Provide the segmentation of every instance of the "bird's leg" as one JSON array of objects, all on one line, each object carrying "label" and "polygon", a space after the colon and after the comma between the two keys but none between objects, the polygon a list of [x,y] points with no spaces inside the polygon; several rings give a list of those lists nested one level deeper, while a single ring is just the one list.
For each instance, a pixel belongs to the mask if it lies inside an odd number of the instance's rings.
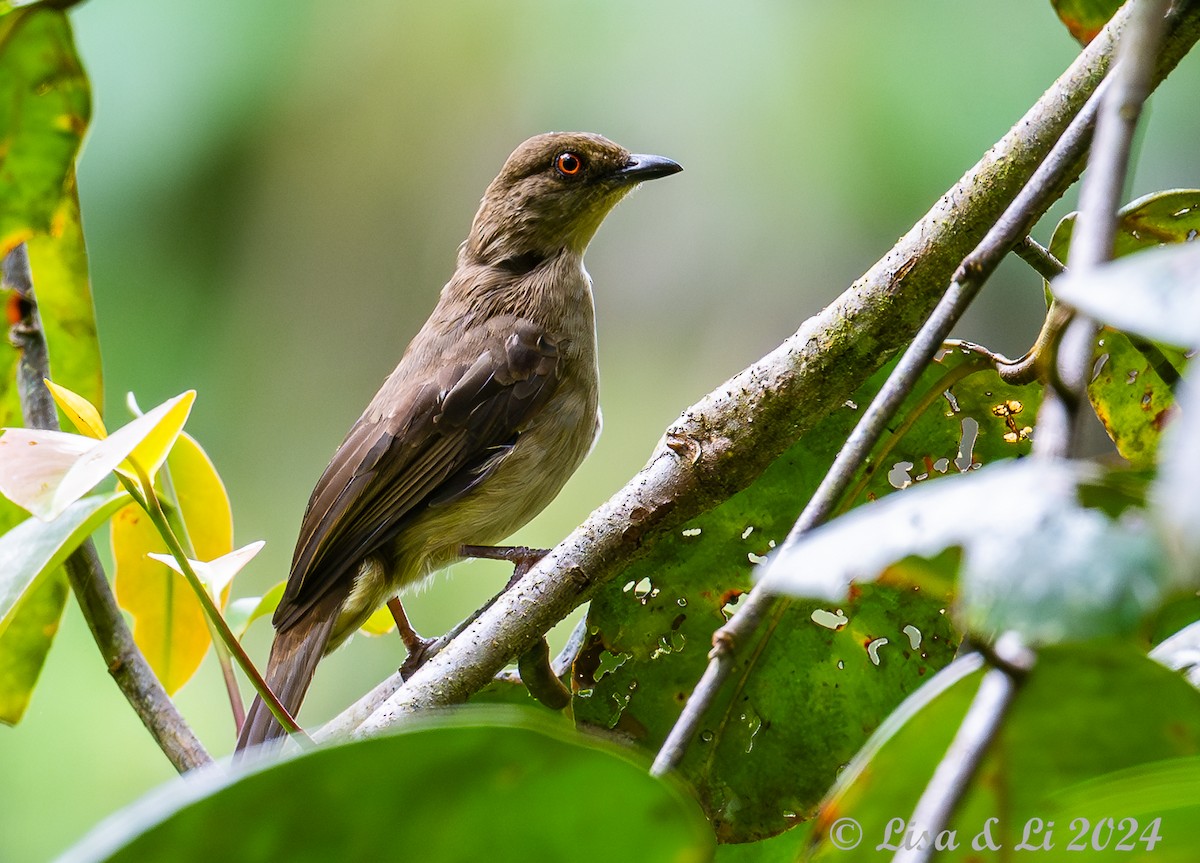
[{"label": "bird's leg", "polygon": [[388,600],[387,605],[395,621],[398,632],[406,648],[408,655],[401,669],[402,676],[407,679],[411,672],[424,663],[427,653],[436,640],[422,638],[414,629],[408,619],[398,595]]},{"label": "bird's leg", "polygon": [[[518,659],[518,670],[521,680],[534,698],[554,710],[561,711],[571,703],[571,693],[554,674],[550,664],[548,641],[543,637],[534,642]],[[459,548],[460,556],[508,561],[514,564],[514,572],[504,590],[510,589],[539,561],[548,553],[548,549],[505,546],[501,547],[464,545]]]},{"label": "bird's leg", "polygon": [[550,551],[547,549],[539,549],[521,546],[486,546],[464,545],[459,547],[459,552],[462,557],[499,560],[507,561],[514,564],[514,572],[505,589],[510,588]]}]

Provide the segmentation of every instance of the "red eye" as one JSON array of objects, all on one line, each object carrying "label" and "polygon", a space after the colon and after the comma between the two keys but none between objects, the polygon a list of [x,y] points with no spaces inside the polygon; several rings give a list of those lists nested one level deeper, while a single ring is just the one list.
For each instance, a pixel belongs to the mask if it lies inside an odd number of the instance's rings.
[{"label": "red eye", "polygon": [[555,158],[554,165],[557,171],[565,177],[572,177],[580,174],[583,168],[583,161],[581,157],[571,152],[565,152],[560,154]]}]

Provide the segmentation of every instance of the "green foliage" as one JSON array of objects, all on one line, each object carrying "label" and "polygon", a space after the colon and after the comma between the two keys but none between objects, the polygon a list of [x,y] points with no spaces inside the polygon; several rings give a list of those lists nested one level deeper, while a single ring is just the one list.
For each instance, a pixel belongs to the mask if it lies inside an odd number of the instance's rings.
[{"label": "green foliage", "polygon": [[[75,159],[90,118],[90,89],[76,52],[70,28],[64,13],[39,6],[14,10],[0,9],[0,179],[0,257],[21,242],[27,243],[31,264],[37,269],[47,340],[54,354],[53,371],[59,380],[97,402],[101,393],[100,361],[75,184]],[[38,596],[20,604],[19,617],[6,624],[0,634],[0,656],[13,658],[0,667],[0,709],[6,722],[17,722],[24,712],[59,623],[67,594],[65,575],[56,572],[38,590]],[[21,424],[21,413],[15,383],[16,351],[0,351],[0,428]],[[14,528],[26,515],[7,500],[0,499],[0,532]],[[17,302],[8,285],[0,286],[0,297],[7,305]]]},{"label": "green foliage", "polygon": [[[1186,362],[1180,346],[1192,346],[1200,315],[1195,286],[1197,248],[1187,245],[1200,232],[1200,190],[1180,189],[1146,195],[1120,209],[1113,252],[1116,259],[1166,246],[1148,258],[1139,255],[1138,264],[1121,260],[1099,268],[1098,272],[1076,275],[1069,273],[1052,286],[1073,304],[1080,305],[1101,320],[1112,325],[1099,336],[1096,352],[1096,373],[1088,388],[1089,400],[1122,456],[1136,466],[1151,466],[1162,432],[1170,420],[1176,382]],[[1060,260],[1067,261],[1076,215],[1071,213],[1056,226],[1049,249]]]},{"label": "green foliage", "polygon": [[[769,622],[707,717],[699,743],[688,752],[680,771],[692,782],[724,841],[748,841],[777,833],[806,818],[837,773],[872,730],[903,697],[953,656],[958,641],[942,611],[951,600],[945,592],[868,585],[836,603],[792,602]],[[575,717],[581,723],[610,729],[651,752],[661,744],[704,666],[712,635],[750,584],[752,570],[786,534],[868,402],[886,378],[886,369],[777,461],[750,487],[664,541],[594,598],[588,615],[589,639],[575,667]],[[1025,454],[1030,447],[1025,422],[1037,412],[1038,388],[1009,386],[975,353],[955,343],[925,371],[896,423],[847,497],[855,503],[888,495],[910,481],[918,483],[997,459]]]},{"label": "green foliage", "polygon": [[[750,487],[663,541],[593,599],[573,677],[571,720],[495,709],[424,720],[393,736],[311,751],[270,765],[239,765],[179,781],[116,815],[69,853],[65,860],[370,859],[396,848],[415,859],[704,860],[714,853],[722,861],[793,861],[811,845],[818,859],[877,859],[890,821],[907,816],[944,756],[986,672],[978,655],[954,661],[963,632],[985,642],[1014,630],[1040,652],[952,823],[964,845],[990,817],[998,819],[995,840],[1012,849],[1026,824],[1055,822],[1061,848],[1079,818],[1113,832],[1096,806],[1138,822],[1133,846],[1155,860],[1190,860],[1200,840],[1196,751],[1200,750],[1200,694],[1171,669],[1193,664],[1200,564],[1200,411],[1175,408],[1200,403],[1200,382],[1187,369],[1187,351],[1200,344],[1196,247],[1146,252],[1193,239],[1200,226],[1200,191],[1176,190],[1142,198],[1122,210],[1116,252],[1129,260],[1054,283],[1056,295],[1106,322],[1088,395],[1119,451],[1139,472],[1009,461],[1029,455],[1042,387],[1007,385],[976,346],[952,343],[925,373],[839,507],[839,518],[769,565],[771,583],[798,595],[779,606],[746,646],[671,784],[649,778],[642,757],[659,747],[705,665],[709,644],[812,493],[882,380],[883,372],[800,440]],[[99,362],[73,165],[89,116],[90,93],[64,15],[47,7],[0,7],[0,252],[27,243],[56,378],[83,396],[62,408],[92,440],[10,433],[0,443],[43,446],[36,457],[10,458],[3,489],[48,519],[1,523],[0,582],[0,721],[16,722],[25,710],[68,594],[60,561],[129,497],[121,493],[80,497],[114,470],[135,487],[171,453],[176,520],[187,524],[195,546],[170,566],[231,573],[258,549],[233,551],[228,502],[212,464],[193,441],[171,450],[188,411],[173,403],[171,423],[108,435],[99,417]],[[138,640],[170,692],[184,685],[208,649],[207,625],[176,575],[163,566],[161,537],[132,506],[119,517],[116,549],[127,607],[136,607]],[[1117,4],[1060,1],[1054,5],[1078,39],[1090,39]],[[227,617],[239,634],[277,603],[282,586],[232,604]],[[476,694],[478,703],[531,705],[527,691],[510,675]],[[19,423],[10,354],[0,384],[0,426]],[[851,851],[832,847],[831,829],[852,816],[870,839]],[[1069,216],[1055,232],[1051,250],[1065,260],[1074,221]],[[1148,660],[1144,647],[1176,629],[1176,633]],[[1153,848],[1152,825],[1171,841]]]},{"label": "green foliage", "polygon": [[711,858],[712,836],[695,804],[673,784],[650,778],[646,766],[620,749],[588,738],[523,711],[478,708],[416,723],[400,734],[322,748],[260,768],[209,771],[208,775],[175,782],[116,816],[60,859],[60,863],[138,861],[287,860],[293,863],[401,858],[434,861],[662,861],[696,863]]},{"label": "green foliage", "polygon": [[9,724],[18,722],[27,706],[47,651],[57,630],[57,624],[67,594],[65,577],[58,569],[69,554],[129,499],[122,493],[94,495],[71,504],[60,517],[49,523],[31,517],[0,537],[0,659],[0,721]]},{"label": "green foliage", "polygon": [[[1080,831],[1082,817],[1094,825],[1108,817],[1138,819],[1131,841],[1138,854],[1107,857],[1078,852],[1078,859],[1192,860],[1197,847],[1185,838],[1195,835],[1196,797],[1136,801],[1132,806],[1108,806],[1146,788],[1147,779],[1169,768],[1176,791],[1195,786],[1195,753],[1200,745],[1200,692],[1128,645],[1092,644],[1045,648],[1018,693],[949,829],[956,831],[959,851],[938,860],[1005,859],[1023,839],[1028,825],[1030,845],[1040,845],[1049,830],[1054,849],[1061,853]],[[843,774],[819,817],[814,860],[877,861],[893,818],[906,822],[977,690],[983,673],[977,663],[959,662],[907,703]],[[855,849],[843,850],[830,841],[833,824],[843,818],[854,818],[864,839]],[[970,843],[993,818],[992,838],[1007,851],[980,856]],[[1156,818],[1162,818],[1159,833],[1172,839],[1150,849],[1137,840]],[[897,846],[903,839],[904,827],[889,833]],[[1092,796],[1099,782],[1105,787],[1107,800]],[[1113,846],[1132,828],[1127,823],[1115,835]]]},{"label": "green foliage", "polygon": [[[995,466],[918,489],[850,514],[816,530],[774,560],[765,582],[776,591],[837,601],[889,570],[889,565],[910,556],[934,557],[950,547],[963,550],[954,615],[962,630],[989,640],[1008,630],[1019,632],[1030,645],[1135,633],[1179,583],[1173,580],[1159,541],[1132,509],[1111,518],[1101,508],[1115,503],[1103,485],[1106,476],[1071,465],[1028,460]],[[1081,504],[1087,484],[1086,498],[1098,508]]]}]

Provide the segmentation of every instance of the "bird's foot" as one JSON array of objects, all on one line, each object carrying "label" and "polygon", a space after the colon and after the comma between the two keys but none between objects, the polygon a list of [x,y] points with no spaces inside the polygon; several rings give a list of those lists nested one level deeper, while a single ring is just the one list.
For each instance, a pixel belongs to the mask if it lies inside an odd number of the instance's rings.
[{"label": "bird's foot", "polygon": [[514,564],[514,573],[505,589],[507,589],[518,581],[539,561],[548,553],[550,549],[540,549],[521,546],[488,546],[464,545],[459,548],[460,555],[464,557],[499,560],[507,561]]},{"label": "bird's foot", "polygon": [[427,639],[420,636],[411,625],[404,609],[398,597],[393,597],[386,603],[396,623],[397,629],[407,651],[407,657],[400,669],[401,675],[406,679],[425,662],[437,639]]}]

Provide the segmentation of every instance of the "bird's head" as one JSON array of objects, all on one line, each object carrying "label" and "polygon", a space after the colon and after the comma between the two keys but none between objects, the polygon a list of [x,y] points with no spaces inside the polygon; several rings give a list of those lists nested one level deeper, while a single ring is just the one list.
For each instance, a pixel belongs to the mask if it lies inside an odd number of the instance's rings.
[{"label": "bird's head", "polygon": [[478,261],[495,264],[508,259],[544,259],[564,249],[582,254],[605,216],[636,184],[682,171],[678,163],[660,156],[633,154],[600,135],[585,133],[547,133],[528,139],[513,152],[486,191],[463,251]]}]

